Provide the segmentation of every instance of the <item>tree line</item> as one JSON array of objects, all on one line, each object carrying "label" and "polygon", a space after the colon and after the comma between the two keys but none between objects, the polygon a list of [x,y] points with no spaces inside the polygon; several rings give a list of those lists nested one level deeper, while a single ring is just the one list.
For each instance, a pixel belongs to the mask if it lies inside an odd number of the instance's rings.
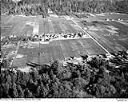
[{"label": "tree line", "polygon": [[11,0],[1,0],[1,12],[2,14],[6,14],[10,15],[11,14],[15,15],[19,14],[28,15],[41,15],[46,16],[47,14],[47,6],[45,2],[45,0],[25,0],[15,1],[15,2]]},{"label": "tree line", "polygon": [[67,0],[69,1],[65,0],[52,0],[49,2],[49,6],[53,11],[60,12],[82,12],[97,13],[113,12],[115,12],[128,13],[128,0]]},{"label": "tree line", "polygon": [[2,13],[11,14],[17,14],[34,15],[47,15],[48,11],[48,7],[49,8],[54,12],[62,14],[70,13],[75,12],[83,12],[98,13],[113,12],[128,13],[128,0],[22,0],[15,2],[11,0],[1,0],[1,11]]}]

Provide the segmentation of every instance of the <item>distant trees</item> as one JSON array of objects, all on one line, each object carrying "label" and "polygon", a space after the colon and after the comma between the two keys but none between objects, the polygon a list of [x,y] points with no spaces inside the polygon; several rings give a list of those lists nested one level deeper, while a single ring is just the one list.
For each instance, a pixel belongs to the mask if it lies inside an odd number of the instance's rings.
[{"label": "distant trees", "polygon": [[124,13],[128,13],[128,0],[122,0],[119,2],[115,2],[115,5],[114,5],[116,9],[117,12]]},{"label": "distant trees", "polygon": [[12,0],[1,0],[1,13],[4,14],[4,13],[9,14],[17,14],[34,15],[47,15],[48,11],[48,7],[49,8],[54,12],[58,14],[65,14],[75,12],[83,12],[98,13],[111,12],[115,12],[128,13],[128,0],[67,0],[69,1],[65,0],[21,0],[17,2],[13,2]]},{"label": "distant trees", "polygon": [[114,0],[67,0],[69,1],[63,0],[58,0],[54,1],[52,0],[50,1],[49,2],[49,7],[55,12],[61,13],[66,12],[85,12],[96,13],[111,12],[117,12],[128,13],[127,10],[128,12],[128,1],[126,0],[120,0],[122,1]]},{"label": "distant trees", "polygon": [[22,0],[18,2],[14,2],[11,0],[1,0],[1,6],[2,4],[1,10],[2,8],[1,12],[2,14],[6,13],[7,14],[17,14],[32,15],[47,15],[47,7],[46,0]]}]

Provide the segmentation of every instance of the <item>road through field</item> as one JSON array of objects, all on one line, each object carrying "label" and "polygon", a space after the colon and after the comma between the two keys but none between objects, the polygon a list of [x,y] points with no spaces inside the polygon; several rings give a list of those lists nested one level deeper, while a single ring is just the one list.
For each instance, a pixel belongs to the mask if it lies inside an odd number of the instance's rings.
[{"label": "road through field", "polygon": [[80,26],[72,19],[71,19],[80,29],[81,27],[82,32],[83,31],[91,37],[94,41],[95,42],[103,49],[107,52],[106,53],[110,54],[110,52],[104,47],[96,40],[94,39],[96,38],[94,38],[86,31]]},{"label": "road through field", "polygon": [[[37,34],[41,35],[45,33],[57,34],[60,33],[76,33],[81,32],[86,36],[82,38],[74,38],[53,40],[47,43],[41,42],[32,42],[31,45],[29,41],[27,44],[29,45],[25,46],[20,46],[20,42],[17,46],[16,51],[16,55],[22,55],[24,57],[20,58],[16,58],[16,56],[14,58],[12,62],[11,66],[18,66],[22,67],[26,65],[26,63],[31,62],[39,63],[41,64],[48,63],[51,61],[58,60],[56,59],[63,60],[68,57],[73,56],[78,57],[83,54],[88,54],[92,55],[97,54],[105,54],[106,52],[105,50],[94,41],[95,40],[91,38],[87,32],[86,32],[74,22],[70,20],[66,20],[66,19],[62,17],[60,18],[50,17],[43,19],[45,18],[33,17],[28,18],[30,17],[16,17],[15,26],[13,30],[12,28],[12,34],[14,30],[18,30],[19,31],[15,31],[14,34],[26,37],[25,36],[33,34]],[[28,25],[25,23],[30,23],[30,25]],[[23,21],[21,24],[20,22],[23,20]],[[39,49],[39,45],[40,43],[40,47]],[[24,45],[23,43],[22,45]]]},{"label": "road through field", "polygon": [[[105,53],[105,51],[96,43],[95,43],[91,37],[87,35],[87,38],[70,39],[53,41],[49,42],[49,44],[40,44],[40,49],[38,48],[32,49],[34,50],[28,49],[28,51],[24,51],[26,50],[21,48],[20,49],[19,53],[22,54],[27,55],[27,62],[33,62],[42,64],[47,63],[49,63],[51,61],[58,60],[56,59],[63,60],[68,57],[73,56],[78,57],[83,54],[91,54],[89,55],[96,54]],[[68,22],[68,20],[62,19],[56,19],[58,20],[51,18],[53,19],[45,19],[46,22],[45,23],[50,23],[45,25],[46,27],[44,28],[44,18],[40,23],[40,20],[38,21],[39,25],[39,29],[38,33],[40,34],[50,32],[52,28],[53,30],[54,28],[54,33],[65,32],[65,33],[68,32],[74,33],[79,32],[84,32],[86,36],[87,33],[81,29],[77,24],[76,27],[75,27]],[[74,22],[71,24],[75,24]],[[70,22],[72,22],[71,20]],[[45,32],[44,30],[45,28]],[[31,51],[31,55],[30,53]],[[40,63],[39,61],[40,59]],[[39,53],[41,54],[38,54]]]}]

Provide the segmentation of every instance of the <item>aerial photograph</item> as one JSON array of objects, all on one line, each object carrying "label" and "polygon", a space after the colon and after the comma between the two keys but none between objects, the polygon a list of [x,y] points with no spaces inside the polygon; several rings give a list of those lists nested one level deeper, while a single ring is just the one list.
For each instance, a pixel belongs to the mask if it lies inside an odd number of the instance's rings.
[{"label": "aerial photograph", "polygon": [[128,98],[128,0],[0,0],[1,11],[0,30],[1,34],[0,59],[1,71],[0,98],[4,99],[7,98],[75,98],[89,98],[93,99],[102,98]]}]

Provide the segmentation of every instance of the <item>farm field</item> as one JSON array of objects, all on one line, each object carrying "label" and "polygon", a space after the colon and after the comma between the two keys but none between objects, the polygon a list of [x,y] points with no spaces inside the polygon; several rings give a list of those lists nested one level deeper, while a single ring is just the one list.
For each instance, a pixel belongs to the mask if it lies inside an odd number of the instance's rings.
[{"label": "farm field", "polygon": [[[85,17],[81,17],[80,21],[81,20],[85,20],[90,21],[102,20],[109,19],[111,20],[114,19],[115,20],[122,19],[126,21],[128,20],[128,14],[114,13],[103,13],[101,14],[93,14],[93,16],[91,15],[92,16],[88,16],[88,14],[84,14],[87,16]],[[77,18],[76,17],[76,19],[77,19]]]},{"label": "farm field", "polygon": [[[126,14],[116,14],[112,13],[114,14],[102,14],[96,15],[93,17],[88,18],[84,20],[81,20],[86,22],[83,25],[80,20],[75,21],[78,22],[79,25],[84,28],[85,27],[87,32],[94,38],[103,46],[110,52],[115,52],[123,50],[127,50],[128,48],[128,25],[127,27],[128,15]],[[110,19],[110,21],[106,21],[106,19]]]},{"label": "farm field", "polygon": [[[107,22],[109,26],[113,26],[117,28],[119,33],[118,36],[114,35],[109,36],[105,36],[105,34],[111,33],[105,30],[101,31],[102,30],[93,31],[95,30],[85,30],[85,31],[81,29],[82,25],[79,21],[81,21],[77,19],[73,19],[80,25],[76,25],[73,20],[67,19],[63,16],[59,17],[51,17],[43,18],[40,16],[32,17],[12,16],[2,16],[1,19],[1,36],[7,36],[11,35],[22,36],[31,36],[33,33],[41,35],[48,34],[57,33],[55,34],[66,33],[76,33],[81,32],[85,34],[86,38],[73,39],[59,40],[53,40],[46,44],[40,44],[40,49],[39,46],[39,42],[31,43],[33,42],[27,42],[28,45],[31,45],[31,47],[23,47],[23,42],[21,42],[17,51],[17,53],[13,61],[13,66],[18,66],[22,67],[27,65],[25,64],[31,62],[42,64],[59,59],[59,60],[63,60],[68,57],[73,56],[78,57],[83,54],[93,55],[98,54],[103,54],[108,53],[103,49],[105,49],[109,52],[115,52],[120,50],[124,50],[128,49],[127,41],[128,36],[127,31],[128,31],[127,26],[124,25],[118,22]],[[2,47],[2,51],[6,51],[8,49],[6,49]],[[16,51],[16,45],[15,47],[14,51],[15,49]],[[9,51],[8,54],[10,53]]]},{"label": "farm field", "polygon": [[119,19],[128,20],[128,14],[114,13],[109,13],[111,14],[108,13],[104,13],[106,14],[101,15],[103,14],[96,14],[96,17],[100,19],[108,19],[106,18],[111,19]]},{"label": "farm field", "polygon": [[[93,40],[89,38],[84,38],[86,39],[79,39],[63,40],[53,41],[48,44],[41,44],[40,46],[40,50],[38,47],[32,48],[34,49],[24,48],[20,48],[18,52],[18,55],[24,55],[24,57],[19,59],[18,58],[14,60],[14,66],[16,65],[21,66],[25,65],[25,63],[31,62],[35,63],[39,63],[39,57],[40,59],[40,64],[49,63],[49,61],[54,61],[60,59],[58,60],[63,60],[68,57],[72,56],[79,57],[81,55],[88,54],[90,55],[99,54],[103,53],[102,54],[106,53],[101,47],[96,44]],[[40,58],[39,55],[39,51],[40,53]]]}]

